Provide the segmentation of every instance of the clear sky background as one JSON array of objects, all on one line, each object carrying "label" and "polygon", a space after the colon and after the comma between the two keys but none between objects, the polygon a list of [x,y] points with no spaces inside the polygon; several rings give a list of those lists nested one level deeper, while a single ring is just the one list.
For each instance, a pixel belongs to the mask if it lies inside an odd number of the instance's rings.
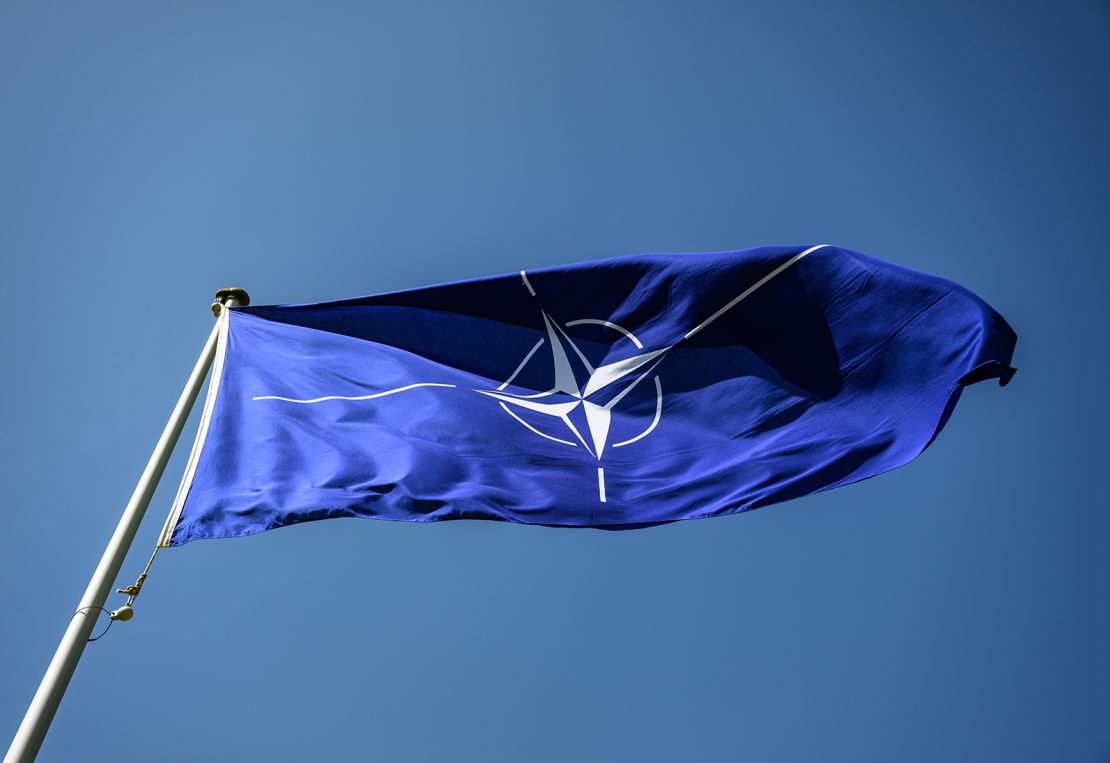
[{"label": "clear sky background", "polygon": [[[1110,6],[1106,3],[561,2],[557,3],[7,3],[0,4],[0,496],[0,745],[8,744],[212,324],[208,306],[217,287],[245,286],[258,304],[323,300],[635,252],[724,250],[767,244],[835,243],[958,281],[988,300],[1019,332],[1015,382],[973,386],[936,444],[912,465],[863,483],[748,514],[617,534],[471,522],[419,525],[347,519],[304,524],[242,539],[200,542],[162,552],[131,620],[88,648],[42,751],[42,761],[1110,761],[1110,517],[1101,484],[1107,470],[1110,121]],[[119,582],[132,582],[150,552],[183,466],[184,447],[170,466]]]}]

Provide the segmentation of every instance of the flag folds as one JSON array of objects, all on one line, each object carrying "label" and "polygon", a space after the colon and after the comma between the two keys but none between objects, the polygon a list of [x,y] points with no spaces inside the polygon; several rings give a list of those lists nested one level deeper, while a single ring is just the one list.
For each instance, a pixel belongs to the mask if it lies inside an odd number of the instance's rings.
[{"label": "flag folds", "polygon": [[478,518],[548,525],[619,529],[740,512],[867,478],[906,463],[923,450],[943,427],[965,385],[992,377],[1008,383],[1016,334],[986,303],[956,284],[833,246],[762,248],[737,252],[629,256],[334,302],[225,309],[211,385],[196,442],[160,544],[179,545],[198,538],[236,537],[308,520],[349,516],[414,521]]}]

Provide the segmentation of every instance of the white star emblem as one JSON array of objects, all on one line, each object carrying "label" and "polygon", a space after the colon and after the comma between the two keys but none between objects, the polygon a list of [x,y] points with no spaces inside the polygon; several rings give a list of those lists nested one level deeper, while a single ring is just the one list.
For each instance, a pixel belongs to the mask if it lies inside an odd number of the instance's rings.
[{"label": "white star emblem", "polygon": [[[607,444],[613,408],[649,375],[669,348],[646,352],[595,368],[560,326],[543,313],[548,342],[551,349],[554,377],[554,387],[544,392],[528,395],[503,392],[509,381],[496,390],[475,390],[500,401],[505,410],[531,429],[537,431],[513,413],[507,406],[513,406],[560,419],[574,437],[599,461]],[[567,345],[571,348],[589,374],[586,383],[580,388],[566,350]],[[570,413],[580,406],[583,408],[590,441],[589,443],[571,420]],[[596,393],[610,392],[619,381],[625,384],[604,404],[592,401],[591,397],[602,397]],[[559,402],[540,402],[553,396]],[[559,442],[575,443],[547,436]]]}]

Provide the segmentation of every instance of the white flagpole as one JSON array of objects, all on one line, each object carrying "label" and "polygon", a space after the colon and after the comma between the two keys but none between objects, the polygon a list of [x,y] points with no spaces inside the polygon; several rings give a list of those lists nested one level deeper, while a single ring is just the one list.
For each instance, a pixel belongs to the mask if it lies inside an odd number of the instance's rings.
[{"label": "white flagpole", "polygon": [[[218,323],[211,333],[93,575],[4,759],[4,763],[29,763],[35,759],[87,642],[138,528],[213,360],[216,350],[219,328]],[[222,289],[218,293],[212,309],[218,316],[223,304],[230,307],[250,303],[246,293],[238,289]]]}]

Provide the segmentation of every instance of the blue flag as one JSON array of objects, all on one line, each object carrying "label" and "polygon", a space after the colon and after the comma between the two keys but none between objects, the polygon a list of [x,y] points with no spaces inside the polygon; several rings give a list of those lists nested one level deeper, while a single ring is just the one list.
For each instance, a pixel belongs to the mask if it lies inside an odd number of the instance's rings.
[{"label": "blue flag", "polygon": [[464,518],[619,529],[736,513],[867,478],[906,463],[922,451],[943,427],[965,385],[993,377],[1007,384],[1016,334],[990,306],[958,285],[844,249],[817,246],[761,248],[739,252],[629,256],[328,303],[225,309],[212,379],[196,444],[160,544],[245,535],[299,522],[334,517],[362,517],[423,522]]}]

